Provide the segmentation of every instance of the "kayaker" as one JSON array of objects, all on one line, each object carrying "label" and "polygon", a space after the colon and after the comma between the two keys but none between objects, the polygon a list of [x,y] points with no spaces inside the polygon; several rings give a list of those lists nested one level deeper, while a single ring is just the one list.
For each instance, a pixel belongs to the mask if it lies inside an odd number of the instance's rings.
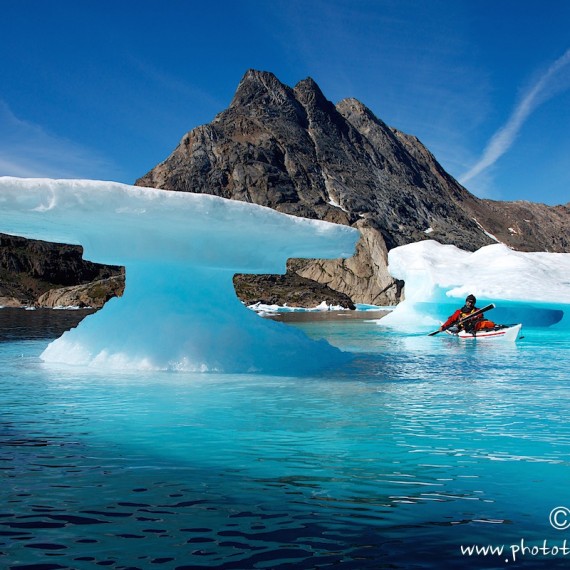
[{"label": "kayaker", "polygon": [[[464,306],[454,312],[440,328],[441,331],[445,330],[449,328],[459,321],[467,317],[480,309],[475,306],[476,300],[475,295],[469,294],[466,299]],[[495,327],[495,323],[484,318],[483,313],[458,326],[458,330],[465,330],[468,332],[474,332],[486,329],[491,329]]]}]

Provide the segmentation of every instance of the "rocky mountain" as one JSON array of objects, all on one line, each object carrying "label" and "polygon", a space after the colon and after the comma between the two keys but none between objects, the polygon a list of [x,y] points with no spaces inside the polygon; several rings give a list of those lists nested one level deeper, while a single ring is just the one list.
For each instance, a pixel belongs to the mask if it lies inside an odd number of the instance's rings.
[{"label": "rocky mountain", "polygon": [[[241,80],[231,104],[209,124],[198,127],[185,134],[171,155],[141,178],[135,184],[177,191],[206,193],[267,206],[285,213],[350,225],[360,229],[361,237],[355,257],[347,260],[290,260],[286,277],[238,276],[234,281],[239,297],[247,301],[302,303],[310,306],[328,298],[335,304],[365,303],[391,305],[401,300],[403,283],[394,280],[387,271],[387,253],[393,247],[424,239],[433,239],[471,251],[497,240],[522,251],[570,251],[570,205],[552,207],[526,202],[497,202],[476,198],[448,174],[419,140],[387,125],[356,99],[346,99],[334,106],[310,77],[290,88],[270,73],[251,70]],[[3,237],[0,243],[0,296],[35,300],[48,289],[104,280],[97,290],[101,298],[101,286],[108,286],[110,296],[120,290],[112,277],[120,274],[120,268],[99,267],[79,260],[80,250],[65,248],[52,251],[48,245],[23,247],[22,242],[8,242]],[[42,303],[54,303],[63,297],[87,299],[84,289],[42,297]]]},{"label": "rocky mountain", "polygon": [[402,284],[392,279],[386,270],[387,253],[392,247],[424,239],[433,239],[471,251],[498,240],[520,250],[568,251],[570,247],[570,209],[568,205],[553,207],[525,202],[494,202],[476,198],[447,173],[418,139],[388,126],[356,99],[347,99],[334,106],[310,77],[291,88],[283,84],[271,73],[250,70],[244,76],[228,109],[219,114],[210,124],[198,127],[186,134],[169,157],[135,183],[139,185],[178,191],[205,193],[264,205],[285,213],[356,226],[362,235],[355,258],[337,261],[293,260],[289,265],[290,272],[327,285],[361,303],[392,304],[400,301]]}]

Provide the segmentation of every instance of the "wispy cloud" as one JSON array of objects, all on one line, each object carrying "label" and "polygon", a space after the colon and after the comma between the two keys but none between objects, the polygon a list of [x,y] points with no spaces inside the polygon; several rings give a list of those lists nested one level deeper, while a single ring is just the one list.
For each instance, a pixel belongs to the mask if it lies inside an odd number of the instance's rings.
[{"label": "wispy cloud", "polygon": [[458,179],[463,185],[478,175],[492,165],[504,154],[509,150],[523,124],[535,109],[558,93],[570,87],[570,48],[562,56],[553,63],[525,93],[515,108],[506,124],[502,127],[492,136],[480,158],[474,166]]},{"label": "wispy cloud", "polygon": [[118,169],[96,153],[81,145],[49,133],[39,125],[19,119],[6,103],[0,100],[0,175],[27,177],[80,178],[98,178]]}]

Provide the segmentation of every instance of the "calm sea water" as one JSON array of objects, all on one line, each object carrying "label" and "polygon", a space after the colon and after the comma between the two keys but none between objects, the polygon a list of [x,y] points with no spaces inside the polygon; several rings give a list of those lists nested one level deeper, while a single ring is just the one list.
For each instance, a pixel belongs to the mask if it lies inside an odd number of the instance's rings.
[{"label": "calm sea water", "polygon": [[[298,323],[304,330],[355,354],[354,362],[343,368],[304,378],[179,373],[115,374],[56,369],[42,364],[38,357],[51,338],[76,322],[81,313],[0,311],[0,568],[54,569],[135,568],[312,569],[569,567],[570,563],[570,529],[554,529],[548,518],[555,507],[570,508],[570,344],[567,328],[526,328],[524,338],[515,344],[465,343],[442,335],[427,337],[424,332],[397,333],[365,320],[341,320]],[[504,548],[502,554],[466,553],[471,546]],[[552,519],[562,528],[570,517],[563,508]]]}]

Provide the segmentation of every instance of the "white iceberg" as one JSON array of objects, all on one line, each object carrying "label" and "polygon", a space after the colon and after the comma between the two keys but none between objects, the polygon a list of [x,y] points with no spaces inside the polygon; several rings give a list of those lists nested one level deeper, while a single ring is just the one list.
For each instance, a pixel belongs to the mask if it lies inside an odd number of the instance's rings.
[{"label": "white iceberg", "polygon": [[389,272],[395,277],[405,281],[405,300],[389,315],[382,319],[382,324],[391,326],[436,325],[456,308],[462,305],[467,294],[473,294],[477,297],[479,307],[491,301],[497,305],[492,318],[499,321],[526,320],[530,325],[546,326],[558,323],[570,309],[570,253],[523,252],[515,251],[502,244],[488,245],[474,252],[468,252],[451,245],[443,245],[431,239],[395,248],[389,252]]},{"label": "white iceberg", "polygon": [[126,266],[126,288],[123,297],[110,300],[102,310],[88,317],[77,327],[50,344],[42,354],[42,359],[49,362],[116,368],[174,369],[235,372],[301,373],[346,360],[347,356],[324,341],[314,341],[298,330],[283,324],[261,319],[239,301],[233,288],[232,278],[235,273],[283,273],[288,257],[339,258],[353,255],[359,232],[349,227],[281,214],[268,208],[207,195],[157,190],[109,182],[82,180],[23,179],[0,176],[0,232],[31,238],[83,246],[85,260]]}]

